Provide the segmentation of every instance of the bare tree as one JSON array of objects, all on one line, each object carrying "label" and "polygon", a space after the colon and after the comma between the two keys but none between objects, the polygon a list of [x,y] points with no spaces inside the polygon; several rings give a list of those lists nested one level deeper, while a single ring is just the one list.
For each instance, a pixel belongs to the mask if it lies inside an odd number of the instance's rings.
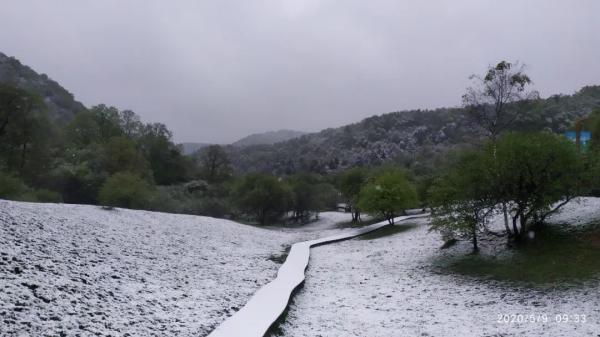
[{"label": "bare tree", "polygon": [[472,87],[467,88],[466,92],[463,96],[463,103],[469,116],[475,122],[487,132],[490,139],[494,142],[500,133],[512,126],[519,115],[520,107],[518,103],[530,101],[539,97],[538,91],[526,91],[532,82],[528,75],[524,72],[526,66],[518,62],[514,63],[502,61],[495,66],[489,66],[484,77],[472,74],[469,78],[474,82]]}]

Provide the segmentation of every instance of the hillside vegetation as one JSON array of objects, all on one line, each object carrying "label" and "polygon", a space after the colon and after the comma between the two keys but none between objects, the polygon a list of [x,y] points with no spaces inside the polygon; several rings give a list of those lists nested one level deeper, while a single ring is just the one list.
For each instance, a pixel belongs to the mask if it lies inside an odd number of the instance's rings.
[{"label": "hillside vegetation", "polygon": [[[484,134],[468,117],[465,110],[461,108],[440,108],[433,110],[414,110],[395,112],[367,118],[358,123],[352,124],[338,128],[332,128],[273,145],[260,145],[241,148],[227,147],[234,169],[239,172],[260,171],[276,174],[288,174],[301,171],[309,171],[319,173],[344,170],[356,166],[375,166],[387,163],[401,164],[406,166],[428,164],[449,150],[478,142]],[[526,112],[521,113],[513,128],[518,131],[549,130],[560,133],[569,129],[577,119],[587,115],[600,107],[600,86],[587,86],[572,95],[554,95],[545,99],[539,99],[523,108]]]},{"label": "hillside vegetation", "polygon": [[43,101],[47,110],[49,117],[58,123],[63,124],[69,121],[79,112],[86,110],[85,106],[74,99],[73,95],[45,74],[39,74],[13,57],[9,57],[0,52],[0,84],[13,86],[40,97]]},{"label": "hillside vegetation", "polygon": [[[352,210],[354,221],[360,221],[363,212],[393,221],[393,217],[412,207],[430,207],[431,186],[444,177],[444,170],[455,155],[447,155],[451,150],[480,149],[491,133],[473,115],[473,111],[494,112],[494,103],[485,99],[483,104],[465,104],[469,109],[446,108],[397,112],[371,117],[357,123],[279,142],[278,139],[297,136],[298,132],[282,131],[251,136],[229,146],[207,145],[187,157],[173,141],[173,135],[166,125],[158,123],[144,123],[136,113],[102,104],[86,109],[56,83],[22,65],[16,59],[3,57],[3,76],[0,80],[0,198],[30,201],[79,203],[224,217],[258,223],[309,222],[322,211],[334,209],[342,201]],[[503,123],[511,121],[493,140],[507,142],[506,151],[497,153],[511,158],[523,148],[545,155],[549,161],[573,161],[575,147],[557,134],[573,127],[574,121],[600,108],[600,86],[589,86],[570,96],[556,95],[546,99],[514,97],[505,100],[497,120]],[[562,176],[581,176],[581,181],[593,182],[598,166],[593,155],[572,168],[562,165],[555,171]],[[487,71],[496,74],[503,74],[522,81],[521,89],[536,94],[529,89],[530,80],[504,61]],[[485,171],[495,177],[521,171],[520,163],[538,164],[528,155],[497,172]],[[557,144],[565,148],[561,155],[523,146],[537,139],[539,149]],[[561,188],[570,185],[567,180],[552,178],[560,187],[552,196],[576,195]],[[597,118],[588,121],[594,135],[593,147],[597,148],[600,125]],[[491,191],[497,192],[501,182],[487,179],[491,184],[477,184],[476,193],[484,186]],[[513,200],[506,189],[502,195],[491,194],[485,201]],[[526,211],[531,214],[521,227],[528,228],[528,220],[537,220],[540,213],[538,208]],[[442,193],[443,200],[453,204],[462,193]],[[509,136],[515,130],[546,134],[540,135]],[[600,188],[591,183],[585,193],[598,193]],[[496,152],[492,146],[489,153],[475,156],[483,160]],[[275,144],[243,145],[267,141]],[[540,189],[553,187],[541,181]],[[558,200],[545,198],[543,205]],[[493,169],[502,169],[494,161]],[[68,111],[56,110],[57,105]],[[549,167],[539,167],[541,173]],[[459,192],[466,189],[459,184]]]}]

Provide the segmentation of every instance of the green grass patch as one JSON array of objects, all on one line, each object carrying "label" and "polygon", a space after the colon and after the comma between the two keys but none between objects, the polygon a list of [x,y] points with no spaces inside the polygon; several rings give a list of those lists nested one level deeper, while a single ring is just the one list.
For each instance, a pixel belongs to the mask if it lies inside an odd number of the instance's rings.
[{"label": "green grass patch", "polygon": [[372,240],[390,236],[410,230],[415,228],[418,226],[415,224],[403,224],[399,225],[388,225],[380,228],[376,230],[360,236],[358,236],[358,239],[363,240]]},{"label": "green grass patch", "polygon": [[549,227],[538,233],[536,238],[506,251],[498,256],[474,255],[469,255],[442,259],[439,264],[442,268],[454,273],[480,278],[521,283],[525,285],[536,286],[562,286],[600,276],[600,226],[592,225],[578,230],[568,229],[564,227]]}]

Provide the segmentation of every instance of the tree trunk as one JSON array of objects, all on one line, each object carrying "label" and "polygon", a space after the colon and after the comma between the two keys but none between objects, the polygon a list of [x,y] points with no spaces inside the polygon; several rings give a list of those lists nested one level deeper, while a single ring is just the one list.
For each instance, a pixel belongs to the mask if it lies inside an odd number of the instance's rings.
[{"label": "tree trunk", "polygon": [[506,204],[506,202],[502,202],[502,206],[504,219],[505,228],[508,235],[510,236],[513,234],[510,229],[508,216],[508,212]]},{"label": "tree trunk", "polygon": [[528,232],[528,225],[527,223],[528,217],[521,215],[520,220],[520,233],[521,239],[525,238],[527,236]]},{"label": "tree trunk", "polygon": [[513,232],[514,236],[518,238],[519,234],[518,228],[517,225],[517,221],[519,217],[520,212],[516,212],[518,213],[512,218],[513,226]]},{"label": "tree trunk", "polygon": [[476,226],[472,226],[472,237],[473,249],[473,253],[475,253],[479,251],[478,245],[477,234],[477,230]]},{"label": "tree trunk", "polygon": [[23,174],[23,170],[25,165],[26,157],[26,152],[27,144],[25,141],[22,145],[21,157],[20,162],[19,168],[21,176]]},{"label": "tree trunk", "polygon": [[23,135],[23,139],[19,169],[20,173],[22,176],[25,164],[26,158],[27,145],[28,139],[28,126],[25,119],[25,114],[24,116]]}]

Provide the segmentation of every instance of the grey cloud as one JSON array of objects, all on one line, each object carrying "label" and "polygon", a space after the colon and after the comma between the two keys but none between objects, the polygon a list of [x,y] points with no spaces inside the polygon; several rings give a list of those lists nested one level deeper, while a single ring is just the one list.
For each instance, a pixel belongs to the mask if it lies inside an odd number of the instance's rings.
[{"label": "grey cloud", "polygon": [[44,72],[62,84],[88,106],[101,102],[136,111],[145,120],[167,123],[179,141],[229,142],[251,133],[282,128],[310,131],[357,121],[368,116],[395,110],[458,105],[471,73],[482,72],[488,64],[504,59],[523,61],[529,65],[529,72],[542,95],[573,92],[582,86],[600,83],[600,20],[600,3],[596,0],[557,1],[553,0],[507,1],[476,0],[398,1],[269,0],[239,1],[56,0],[6,0],[0,12],[0,48],[6,54],[15,56],[38,71]]}]

